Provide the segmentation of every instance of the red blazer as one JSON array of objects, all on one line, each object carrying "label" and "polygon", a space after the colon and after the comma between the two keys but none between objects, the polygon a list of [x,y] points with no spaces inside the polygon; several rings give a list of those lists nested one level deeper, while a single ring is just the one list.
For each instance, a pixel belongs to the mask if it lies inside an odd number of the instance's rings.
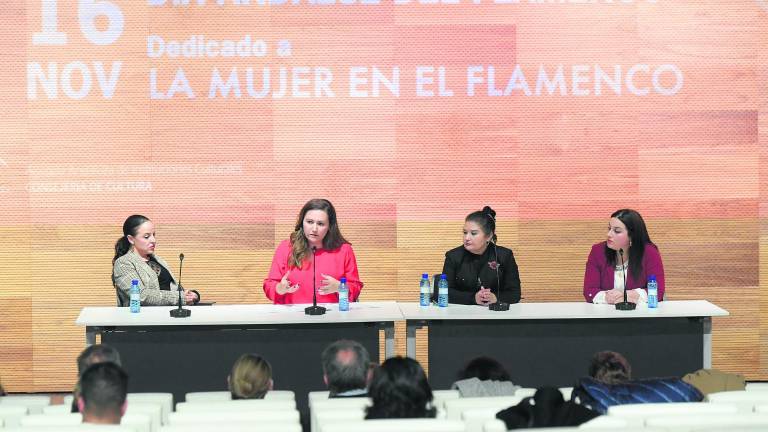
[{"label": "red blazer", "polygon": [[[605,254],[606,241],[593,245],[586,264],[584,280],[583,294],[587,302],[592,302],[595,295],[601,291],[607,291],[614,288],[614,267],[608,263]],[[652,244],[646,244],[641,271],[638,280],[632,277],[631,272],[627,268],[626,279],[627,289],[641,288],[646,290],[648,276],[655,275],[658,287],[658,300],[663,300],[665,289],[665,278],[662,260],[657,247]]]}]

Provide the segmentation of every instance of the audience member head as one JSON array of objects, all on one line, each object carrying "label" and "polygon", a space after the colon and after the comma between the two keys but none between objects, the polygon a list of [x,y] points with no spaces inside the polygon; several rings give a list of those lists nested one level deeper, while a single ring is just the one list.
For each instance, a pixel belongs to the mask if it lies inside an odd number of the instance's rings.
[{"label": "audience member head", "polygon": [[263,399],[269,390],[273,389],[272,368],[269,362],[261,356],[254,354],[243,354],[235,361],[228,379],[229,389],[233,399]]},{"label": "audience member head", "polygon": [[128,377],[121,367],[111,362],[104,362],[95,364],[84,370],[79,380],[80,386],[80,393],[78,399],[78,407],[83,416],[83,423],[119,424],[127,406],[126,398],[128,385]]},{"label": "audience member head", "polygon": [[[133,245],[134,240],[145,223],[151,223],[150,219],[142,215],[131,215],[124,221],[123,228],[123,236],[118,239],[115,245],[115,254],[113,258],[113,263],[120,257],[126,254],[130,250]],[[154,225],[148,231],[154,232]]]},{"label": "audience member head", "polygon": [[619,353],[611,351],[603,351],[595,354],[591,361],[589,369],[589,376],[597,380],[606,384],[619,384],[631,380],[631,367],[628,361]]},{"label": "audience member head", "polygon": [[484,381],[486,380],[501,381],[511,381],[511,377],[503,365],[494,359],[489,357],[477,357],[469,362],[459,374],[459,379],[477,378]]},{"label": "audience member head", "polygon": [[360,343],[350,340],[339,340],[327,346],[322,353],[321,358],[325,384],[327,385],[332,396],[354,390],[366,389],[371,378],[370,359],[369,352]]},{"label": "audience member head", "polygon": [[121,361],[119,353],[116,349],[106,344],[96,344],[88,347],[81,352],[77,357],[78,375],[81,375],[91,365],[104,362],[112,362],[119,366],[121,365]]},{"label": "audience member head", "polygon": [[374,372],[369,389],[369,395],[372,400],[372,405],[366,409],[366,419],[401,418],[435,418],[436,410],[432,406],[433,394],[422,367],[416,360],[405,357],[393,357],[388,359],[378,368]]}]

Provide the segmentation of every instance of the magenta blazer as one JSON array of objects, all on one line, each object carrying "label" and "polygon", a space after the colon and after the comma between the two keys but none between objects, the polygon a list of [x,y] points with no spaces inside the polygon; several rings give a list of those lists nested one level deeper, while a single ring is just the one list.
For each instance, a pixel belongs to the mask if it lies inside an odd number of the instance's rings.
[{"label": "magenta blazer", "polygon": [[[586,264],[584,280],[583,294],[587,302],[592,302],[595,295],[601,291],[607,291],[614,288],[614,267],[608,263],[605,254],[606,241],[593,245]],[[647,280],[650,275],[656,275],[658,287],[658,300],[663,300],[665,289],[665,278],[662,260],[657,247],[652,244],[647,244],[645,250],[640,277],[636,280],[628,269],[626,275],[627,289],[641,288],[646,290]]]}]

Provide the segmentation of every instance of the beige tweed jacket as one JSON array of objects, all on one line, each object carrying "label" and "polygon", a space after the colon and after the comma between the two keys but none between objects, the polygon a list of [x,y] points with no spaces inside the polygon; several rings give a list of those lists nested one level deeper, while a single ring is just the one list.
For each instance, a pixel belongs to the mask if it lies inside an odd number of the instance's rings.
[{"label": "beige tweed jacket", "polygon": [[153,255],[156,260],[170,272],[173,279],[170,291],[160,290],[158,275],[132,248],[130,251],[116,260],[113,267],[112,278],[117,294],[118,306],[128,306],[129,302],[131,283],[133,279],[139,279],[141,305],[176,305],[178,301],[176,278],[165,260],[157,255]]}]

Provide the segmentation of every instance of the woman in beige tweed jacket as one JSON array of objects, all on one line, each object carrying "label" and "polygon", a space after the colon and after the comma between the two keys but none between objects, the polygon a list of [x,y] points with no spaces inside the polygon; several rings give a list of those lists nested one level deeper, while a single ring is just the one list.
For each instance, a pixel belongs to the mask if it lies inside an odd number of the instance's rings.
[{"label": "woman in beige tweed jacket", "polygon": [[[156,244],[154,224],[145,216],[137,215],[132,215],[123,223],[123,235],[116,243],[113,264],[112,280],[117,292],[118,306],[127,306],[129,302],[131,283],[133,279],[139,279],[141,305],[176,305],[178,301],[178,296],[176,279],[166,261],[154,254]],[[171,278],[170,290],[161,290],[158,264],[167,271]],[[193,290],[183,290],[183,298],[188,305],[199,301],[199,294]]]}]

